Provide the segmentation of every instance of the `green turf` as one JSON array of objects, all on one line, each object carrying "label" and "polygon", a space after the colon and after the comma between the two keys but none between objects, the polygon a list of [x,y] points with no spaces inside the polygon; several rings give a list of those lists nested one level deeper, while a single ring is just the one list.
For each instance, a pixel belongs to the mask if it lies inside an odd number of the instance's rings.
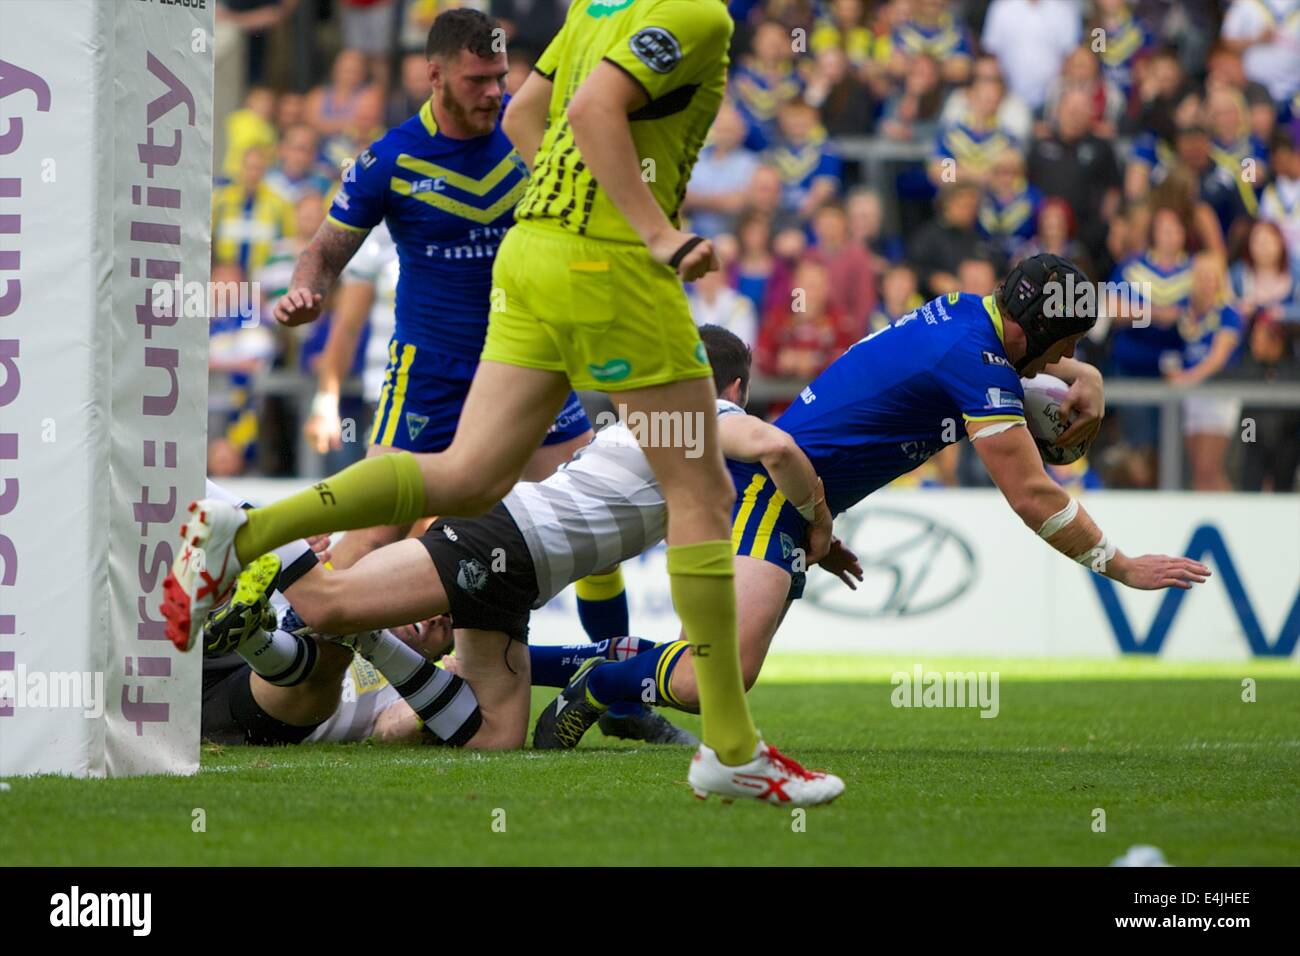
[{"label": "green turf", "polygon": [[[1300,864],[1300,668],[1288,660],[1195,666],[1149,660],[1091,663],[923,660],[926,670],[997,670],[1000,674],[1000,714],[983,720],[975,710],[893,708],[889,676],[914,661],[832,657],[774,657],[751,700],[760,725],[778,745],[809,765],[829,767],[847,779],[848,791],[835,805],[808,811],[801,833],[790,810],[694,801],[685,783],[687,751],[614,745],[593,732],[576,753],[479,754],[358,744],[274,749],[204,747],[201,773],[193,777],[78,781],[64,778],[11,778],[0,798],[0,859],[7,864],[967,864],[1106,864],[1135,843],[1154,843],[1174,864]],[[1257,702],[1242,702],[1242,679],[1255,678]],[[206,810],[206,833],[192,833],[193,809]],[[1106,811],[1106,832],[1093,832],[1094,808]],[[538,689],[538,707],[551,696]]]}]

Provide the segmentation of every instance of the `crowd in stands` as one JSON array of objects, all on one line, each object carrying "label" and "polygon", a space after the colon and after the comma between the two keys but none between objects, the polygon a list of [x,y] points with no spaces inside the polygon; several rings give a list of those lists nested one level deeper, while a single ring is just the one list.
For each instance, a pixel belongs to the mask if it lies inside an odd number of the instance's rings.
[{"label": "crowd in stands", "polygon": [[[691,230],[713,239],[723,266],[688,289],[696,321],[728,327],[752,346],[759,376],[806,383],[849,346],[935,296],[957,291],[990,295],[1007,268],[1026,255],[1050,251],[1070,258],[1098,283],[1125,283],[1128,306],[1108,309],[1080,351],[1113,382],[1146,379],[1174,389],[1210,383],[1300,383],[1300,0],[968,0],[731,0],[735,31],[728,94],[695,169],[680,211]],[[372,140],[416,111],[429,94],[422,50],[428,26],[447,0],[218,0],[219,13],[249,36],[248,77],[241,107],[223,119],[226,144],[214,197],[214,274],[260,283],[258,315],[213,317],[214,461],[222,468],[294,473],[295,407],[287,398],[255,394],[258,377],[273,367],[309,376],[327,327],[271,329],[270,305],[289,280],[295,255],[316,228],[343,169]],[[1223,390],[1188,394],[1180,404],[1187,488],[1294,491],[1300,457],[1300,408],[1250,407]],[[1158,408],[1113,404],[1089,459],[1058,472],[1061,482],[1080,487],[1152,488],[1157,481]],[[486,0],[473,4],[499,17],[510,39],[510,88],[516,88],[565,15],[563,0]],[[332,57],[315,84],[270,79],[269,44],[305,28]],[[955,447],[912,478],[926,484],[984,484],[974,457]],[[781,399],[756,411],[779,412]]]}]

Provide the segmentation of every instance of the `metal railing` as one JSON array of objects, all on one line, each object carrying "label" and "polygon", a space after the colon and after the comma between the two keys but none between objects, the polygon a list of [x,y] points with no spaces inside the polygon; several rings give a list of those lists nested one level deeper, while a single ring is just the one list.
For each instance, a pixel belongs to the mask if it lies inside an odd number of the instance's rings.
[{"label": "metal railing", "polygon": [[[1245,408],[1300,408],[1300,382],[1223,381],[1187,388],[1172,386],[1162,381],[1112,378],[1105,383],[1107,409],[1122,407],[1158,407],[1160,416],[1158,451],[1158,480],[1160,490],[1176,490],[1182,487],[1183,447],[1181,424],[1181,404],[1189,395],[1239,400]],[[300,373],[280,370],[264,374],[253,384],[254,395],[279,397],[291,403],[297,412],[297,462],[300,476],[306,478],[325,477],[324,456],[316,453],[303,435],[301,427],[307,420],[315,387],[314,379]],[[751,381],[750,402],[760,404],[794,400],[807,383],[799,380],[758,376]],[[343,395],[355,397],[361,395],[360,380],[353,379],[344,384]]]}]

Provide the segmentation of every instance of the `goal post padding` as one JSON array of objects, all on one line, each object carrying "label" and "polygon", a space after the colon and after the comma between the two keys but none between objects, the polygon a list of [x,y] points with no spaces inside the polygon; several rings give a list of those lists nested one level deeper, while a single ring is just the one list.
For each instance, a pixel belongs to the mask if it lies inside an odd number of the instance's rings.
[{"label": "goal post padding", "polygon": [[0,776],[50,772],[86,776],[195,772],[198,765],[200,656],[178,654],[166,639],[159,614],[163,577],[174,552],[175,529],[188,502],[202,495],[206,446],[207,318],[185,313],[183,296],[165,310],[151,302],[151,289],[159,280],[206,284],[209,278],[212,154],[212,0],[100,2],[96,0],[6,0],[0,4],[0,698]]}]

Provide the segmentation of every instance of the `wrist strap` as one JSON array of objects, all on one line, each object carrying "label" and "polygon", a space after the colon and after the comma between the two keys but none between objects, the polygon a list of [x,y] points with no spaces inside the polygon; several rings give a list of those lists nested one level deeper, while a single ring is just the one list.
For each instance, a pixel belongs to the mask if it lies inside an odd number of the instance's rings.
[{"label": "wrist strap", "polygon": [[313,398],[311,406],[311,415],[328,418],[338,416],[339,398],[335,393],[317,392]]},{"label": "wrist strap", "polygon": [[687,255],[697,246],[706,240],[703,236],[693,235],[683,243],[673,255],[668,263],[672,269],[676,270]]}]

